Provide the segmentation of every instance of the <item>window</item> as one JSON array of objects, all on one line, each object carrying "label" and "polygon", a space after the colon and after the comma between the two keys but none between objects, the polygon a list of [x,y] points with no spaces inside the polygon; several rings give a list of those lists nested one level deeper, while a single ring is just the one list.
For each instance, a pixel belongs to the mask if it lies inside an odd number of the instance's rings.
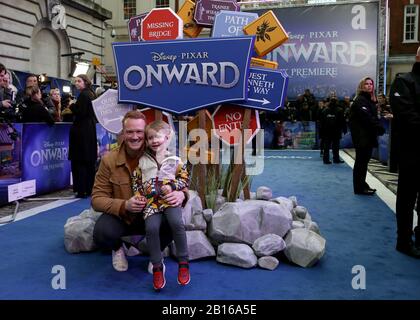
[{"label": "window", "polygon": [[125,0],[123,1],[124,19],[129,19],[134,16],[136,15],[136,0]]},{"label": "window", "polygon": [[169,0],[156,0],[156,8],[167,7],[169,7]]},{"label": "window", "polygon": [[418,42],[418,5],[406,5],[404,11],[404,38],[403,36],[404,41],[402,42]]}]

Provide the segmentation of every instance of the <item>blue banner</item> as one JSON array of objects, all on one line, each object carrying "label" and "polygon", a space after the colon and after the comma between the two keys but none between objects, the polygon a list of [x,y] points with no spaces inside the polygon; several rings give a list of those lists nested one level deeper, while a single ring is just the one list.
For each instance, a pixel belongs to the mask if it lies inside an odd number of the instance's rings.
[{"label": "blue banner", "polygon": [[249,64],[254,44],[254,36],[241,36],[243,37],[219,38],[131,43],[113,43],[114,56],[118,79],[119,103],[135,103],[179,114],[230,101],[243,100],[247,99],[247,82],[249,74]]},{"label": "blue banner", "polygon": [[[359,81],[365,76],[376,78],[377,72],[378,22],[378,2],[359,3],[272,9],[275,14],[289,35],[289,40],[268,54],[267,59],[278,62],[280,69],[284,69],[289,76],[288,100],[293,100],[307,88],[311,90],[317,98],[325,98],[331,91],[335,91],[339,98],[354,95]],[[261,15],[267,10],[251,10]]]},{"label": "blue banner", "polygon": [[22,181],[36,179],[36,194],[41,194],[66,188],[70,186],[70,161],[68,161],[68,147],[70,124],[57,124],[51,127],[44,124],[25,124],[23,132],[23,138],[24,144],[22,150],[22,162],[23,172]]},{"label": "blue banner", "polygon": [[248,83],[248,99],[244,102],[235,102],[235,104],[242,106],[260,110],[274,111],[283,106],[284,100],[287,94],[288,80],[288,76],[282,71],[258,68],[250,68]]}]

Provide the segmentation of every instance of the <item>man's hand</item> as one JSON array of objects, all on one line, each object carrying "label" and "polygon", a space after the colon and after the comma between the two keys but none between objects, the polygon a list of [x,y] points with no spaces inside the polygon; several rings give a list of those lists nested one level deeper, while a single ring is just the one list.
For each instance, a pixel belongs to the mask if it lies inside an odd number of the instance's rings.
[{"label": "man's hand", "polygon": [[145,206],[147,202],[147,199],[143,196],[133,196],[133,197],[126,201],[125,206],[126,211],[133,212],[141,212]]},{"label": "man's hand", "polygon": [[172,188],[168,185],[163,185],[161,188],[161,192],[164,196],[165,195],[169,194],[172,190]]},{"label": "man's hand", "polygon": [[175,207],[181,206],[185,198],[185,196],[183,192],[181,191],[172,191],[172,192],[164,196],[163,198],[170,206]]},{"label": "man's hand", "polygon": [[11,107],[11,103],[10,100],[5,100],[1,101],[2,106],[6,108],[10,108]]}]

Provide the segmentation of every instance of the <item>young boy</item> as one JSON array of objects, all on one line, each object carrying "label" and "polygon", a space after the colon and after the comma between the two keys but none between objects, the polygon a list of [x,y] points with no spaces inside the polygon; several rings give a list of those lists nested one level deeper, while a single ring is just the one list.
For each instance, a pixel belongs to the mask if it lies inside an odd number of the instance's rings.
[{"label": "young boy", "polygon": [[147,149],[144,155],[140,158],[138,166],[133,174],[132,181],[132,187],[135,195],[147,198],[147,203],[143,211],[145,221],[146,233],[146,238],[150,254],[150,258],[153,265],[153,285],[155,290],[160,290],[166,285],[165,274],[165,267],[162,262],[159,233],[162,217],[164,213],[171,228],[175,243],[177,256],[179,262],[178,283],[182,285],[188,284],[190,280],[187,243],[185,229],[182,218],[181,207],[170,207],[162,197],[172,191],[179,191],[188,186],[189,182],[189,175],[185,165],[181,162],[179,157],[173,155],[168,152],[168,146],[171,140],[172,132],[170,126],[161,120],[153,122],[146,126],[145,133]]}]

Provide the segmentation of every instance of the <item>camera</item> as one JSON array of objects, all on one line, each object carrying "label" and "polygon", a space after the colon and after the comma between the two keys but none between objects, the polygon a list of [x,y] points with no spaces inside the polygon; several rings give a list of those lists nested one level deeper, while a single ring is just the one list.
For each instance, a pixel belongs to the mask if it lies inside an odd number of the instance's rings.
[{"label": "camera", "polygon": [[116,30],[113,28],[111,31],[111,36],[112,38],[116,37]]}]

